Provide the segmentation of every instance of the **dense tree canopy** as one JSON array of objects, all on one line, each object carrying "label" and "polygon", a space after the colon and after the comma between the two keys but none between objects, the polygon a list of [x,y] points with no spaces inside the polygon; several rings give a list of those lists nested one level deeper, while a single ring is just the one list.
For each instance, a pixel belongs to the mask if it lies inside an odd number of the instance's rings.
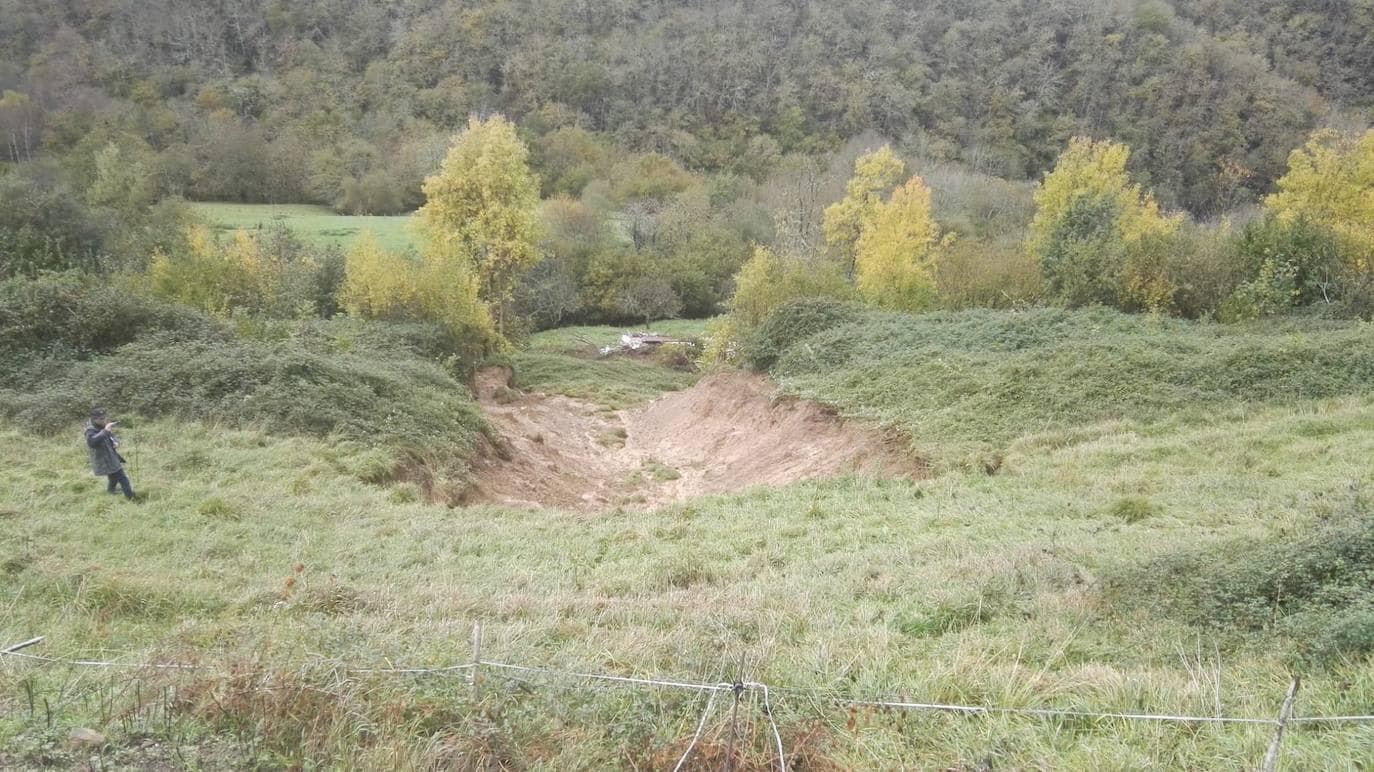
[{"label": "dense tree canopy", "polygon": [[1050,167],[1068,136],[1114,136],[1135,148],[1131,170],[1169,206],[1211,214],[1241,197],[1265,193],[1283,170],[1287,152],[1333,110],[1355,115],[1374,104],[1374,5],[1365,0],[1166,2],[1162,0],[925,0],[826,0],[616,0],[594,3],[570,0],[344,0],[243,0],[191,5],[163,0],[113,0],[101,3],[0,0],[0,157],[15,163],[46,152],[77,152],[86,165],[109,141],[139,140],[156,153],[152,174],[162,190],[205,199],[322,202],[355,212],[397,211],[418,206],[420,183],[470,114],[505,113],[534,137],[546,191],[576,195],[586,181],[613,162],[612,145],[663,153],[690,170],[734,173],[761,180],[785,155],[833,149],[846,138],[870,129],[924,152],[1003,177],[1032,178]]},{"label": "dense tree canopy", "polygon": [[[451,330],[497,327],[634,320],[675,313],[703,316],[777,301],[759,285],[779,280],[790,297],[824,289],[900,307],[1104,303],[1134,310],[1243,317],[1317,303],[1374,316],[1374,285],[1364,204],[1371,194],[1358,137],[1374,116],[1374,1],[1236,0],[662,0],[226,0],[208,5],[155,0],[0,0],[0,276],[65,268],[152,273],[165,293],[227,313],[349,308],[360,314],[441,320]],[[229,238],[201,239],[184,200],[325,204],[346,215],[420,212],[431,237],[424,258],[361,246],[350,258]],[[226,264],[215,298],[190,298],[188,284]],[[236,282],[254,277],[272,298],[256,302]],[[922,190],[894,188],[915,173]]]},{"label": "dense tree canopy", "polygon": [[935,250],[939,243],[939,228],[931,214],[931,193],[920,177],[913,177],[894,191],[889,200],[878,205],[870,222],[866,223],[856,246],[856,286],[865,300],[879,307],[915,311],[932,308],[935,298]]},{"label": "dense tree canopy", "polygon": [[466,129],[456,136],[438,171],[424,181],[425,204],[417,211],[418,224],[425,241],[425,258],[431,265],[451,267],[474,276],[479,281],[480,297],[491,308],[500,330],[504,331],[508,308],[513,303],[516,280],[537,262],[535,216],[538,205],[538,183],[528,167],[528,149],[518,137],[513,125],[499,115],[486,120],[471,119]]}]

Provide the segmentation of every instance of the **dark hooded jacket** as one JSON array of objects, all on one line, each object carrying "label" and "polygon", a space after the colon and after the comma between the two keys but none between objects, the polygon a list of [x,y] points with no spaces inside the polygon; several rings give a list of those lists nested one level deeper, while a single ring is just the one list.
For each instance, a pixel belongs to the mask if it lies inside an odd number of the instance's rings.
[{"label": "dark hooded jacket", "polygon": [[117,442],[113,436],[108,430],[97,427],[93,424],[87,424],[84,434],[88,447],[89,459],[93,473],[97,475],[109,475],[123,470],[122,459],[116,451]]}]

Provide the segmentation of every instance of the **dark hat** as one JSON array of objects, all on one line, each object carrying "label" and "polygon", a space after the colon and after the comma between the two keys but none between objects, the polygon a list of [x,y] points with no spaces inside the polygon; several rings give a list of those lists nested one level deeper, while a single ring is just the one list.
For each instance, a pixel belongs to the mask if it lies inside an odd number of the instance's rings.
[{"label": "dark hat", "polygon": [[101,420],[107,417],[107,413],[103,408],[95,407],[90,411],[90,419],[93,421]]}]

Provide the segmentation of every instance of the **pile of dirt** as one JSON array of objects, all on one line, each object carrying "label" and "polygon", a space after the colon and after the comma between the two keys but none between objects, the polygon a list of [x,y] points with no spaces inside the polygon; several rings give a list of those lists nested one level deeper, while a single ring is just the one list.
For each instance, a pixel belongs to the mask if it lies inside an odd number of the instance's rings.
[{"label": "pile of dirt", "polygon": [[893,477],[922,477],[928,467],[905,450],[904,443],[861,424],[843,419],[817,403],[777,396],[776,387],[760,376],[734,372],[709,376],[688,390],[666,394],[645,406],[616,412],[583,400],[540,394],[520,394],[509,387],[510,371],[493,369],[479,373],[476,394],[498,437],[482,454],[463,502],[594,511],[622,506],[655,506],[692,497],[853,473]]}]

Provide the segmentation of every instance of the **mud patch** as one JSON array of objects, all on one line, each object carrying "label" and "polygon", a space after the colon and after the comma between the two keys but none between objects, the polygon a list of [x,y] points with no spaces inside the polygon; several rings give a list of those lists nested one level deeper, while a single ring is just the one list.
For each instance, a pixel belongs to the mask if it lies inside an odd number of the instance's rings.
[{"label": "mud patch", "polygon": [[522,394],[509,388],[509,371],[495,370],[479,373],[475,391],[497,436],[475,464],[473,483],[463,497],[464,504],[491,503],[524,507],[554,507],[593,511],[625,506],[655,506],[698,496],[849,474],[916,478],[925,476],[928,465],[908,454],[903,441],[841,417],[817,403],[778,396],[775,386],[762,377],[741,372],[712,375],[691,388],[663,396],[642,407],[616,412],[586,401],[556,395]]}]

